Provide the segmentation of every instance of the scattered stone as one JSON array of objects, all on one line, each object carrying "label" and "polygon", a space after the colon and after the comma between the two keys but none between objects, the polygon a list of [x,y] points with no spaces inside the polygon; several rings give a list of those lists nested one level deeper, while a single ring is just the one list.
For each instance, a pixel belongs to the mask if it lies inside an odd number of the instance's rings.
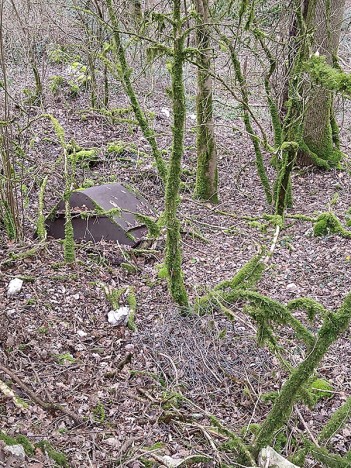
[{"label": "scattered stone", "polygon": [[170,456],[166,455],[164,456],[160,456],[156,454],[149,454],[157,461],[162,463],[165,467],[170,468],[176,468],[191,465],[189,464],[194,464],[202,462],[211,462],[211,457],[204,456],[200,455],[191,455],[185,458],[174,458]]},{"label": "scattered stone", "polygon": [[170,116],[170,110],[167,108],[162,108],[161,111],[161,113],[167,117],[168,119]]},{"label": "scattered stone", "polygon": [[291,283],[287,285],[286,289],[290,292],[297,292],[299,288],[298,287],[296,284],[292,283]]},{"label": "scattered stone", "polygon": [[119,439],[114,437],[111,437],[106,439],[105,438],[104,443],[105,443],[112,447],[119,447],[120,445]]},{"label": "scattered stone", "polygon": [[15,456],[24,459],[26,457],[24,449],[22,445],[6,445],[3,450],[6,452],[10,453]]},{"label": "scattered stone", "polygon": [[82,330],[77,330],[77,334],[81,337],[86,337],[88,334]]},{"label": "scattered stone", "polygon": [[20,293],[21,290],[23,285],[23,280],[22,280],[19,278],[14,278],[16,279],[12,279],[9,283],[7,291],[7,296],[10,297],[14,296]]},{"label": "scattered stone", "polygon": [[7,310],[6,311],[6,316],[9,318],[13,316],[16,312],[16,309],[9,309]]},{"label": "scattered stone", "polygon": [[119,309],[115,310],[111,310],[108,314],[108,322],[113,326],[126,325],[128,321],[131,311],[128,307],[120,307]]}]

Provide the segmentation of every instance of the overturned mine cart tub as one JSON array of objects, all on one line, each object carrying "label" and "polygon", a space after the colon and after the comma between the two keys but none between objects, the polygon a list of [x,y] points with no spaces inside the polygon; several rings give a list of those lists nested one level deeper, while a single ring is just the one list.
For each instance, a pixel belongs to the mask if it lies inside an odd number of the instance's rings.
[{"label": "overturned mine cart tub", "polygon": [[[70,197],[71,214],[75,240],[81,240],[97,242],[101,240],[116,241],[123,245],[136,246],[141,239],[147,234],[147,228],[137,217],[134,213],[146,214],[154,216],[154,212],[144,198],[130,189],[118,183],[89,187],[88,189],[73,191]],[[47,235],[56,238],[64,238],[65,220],[65,211],[64,200],[61,200],[48,217],[46,221]]]}]

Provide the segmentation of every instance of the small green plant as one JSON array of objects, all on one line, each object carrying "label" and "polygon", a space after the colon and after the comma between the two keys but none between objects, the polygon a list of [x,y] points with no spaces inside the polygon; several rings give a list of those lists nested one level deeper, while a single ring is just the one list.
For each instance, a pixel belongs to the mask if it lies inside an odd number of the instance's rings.
[{"label": "small green plant", "polygon": [[168,275],[166,267],[164,264],[165,263],[161,263],[163,264],[157,265],[158,274],[157,275],[159,279],[167,279]]},{"label": "small green plant", "polygon": [[136,331],[137,329],[135,322],[135,316],[137,308],[137,302],[134,288],[131,287],[127,289],[127,303],[129,307],[130,311],[130,315],[129,316],[127,325],[130,330],[132,331]]},{"label": "small green plant", "polygon": [[69,56],[68,50],[65,46],[57,44],[51,44],[48,49],[47,52],[48,58],[50,63],[55,64],[61,64],[68,63],[70,59],[70,54]]},{"label": "small green plant", "polygon": [[129,315],[127,325],[130,330],[136,331],[135,319],[135,315],[137,307],[137,303],[134,288],[130,287],[124,287],[117,289],[110,288],[104,285],[104,290],[106,298],[112,306],[113,310],[117,310],[121,307],[123,303],[128,305],[129,311]]},{"label": "small green plant", "polygon": [[31,305],[35,305],[37,301],[36,300],[35,298],[31,298],[26,301],[26,305],[31,306]]},{"label": "small green plant", "polygon": [[120,304],[120,299],[123,293],[125,292],[126,288],[118,288],[120,289],[110,288],[106,286],[105,285],[104,290],[105,296],[108,301],[110,304],[113,310],[117,310],[119,308]]},{"label": "small green plant", "polygon": [[24,88],[23,91],[23,93],[25,97],[24,101],[25,103],[26,104],[30,106],[38,104],[40,99],[37,93],[36,89],[28,88]]},{"label": "small green plant", "polygon": [[95,421],[99,423],[103,423],[104,422],[106,417],[104,405],[100,402],[99,401],[95,407],[94,407],[92,411],[93,415]]},{"label": "small green plant", "polygon": [[165,391],[162,396],[162,408],[165,410],[169,410],[173,408],[179,408],[184,401],[184,397],[181,393],[169,391]]},{"label": "small green plant", "polygon": [[81,90],[88,88],[91,80],[91,76],[88,73],[87,67],[79,62],[73,62],[70,66],[70,76],[67,81],[70,91],[71,97],[76,97]]},{"label": "small green plant", "polygon": [[51,92],[55,95],[57,95],[60,90],[64,87],[66,83],[64,78],[63,77],[58,75],[54,75],[49,78],[49,87]]},{"label": "small green plant", "polygon": [[92,179],[87,178],[89,179],[84,179],[83,183],[82,184],[82,188],[84,189],[92,187],[96,184],[95,183]]},{"label": "small green plant", "polygon": [[137,146],[133,143],[130,143],[119,140],[114,142],[109,143],[107,147],[107,155],[118,157],[118,161],[124,161],[127,163],[133,163],[137,161],[139,157],[143,156],[143,157],[148,155],[143,152],[138,150]]},{"label": "small green plant", "polygon": [[70,96],[74,98],[78,96],[79,95],[80,89],[79,85],[73,82],[69,82],[69,84]]},{"label": "small green plant", "polygon": [[62,353],[64,354],[59,354],[55,355],[55,358],[57,362],[61,365],[68,365],[72,364],[76,362],[76,359],[69,353]]},{"label": "small green plant", "polygon": [[108,144],[107,148],[107,152],[109,153],[113,153],[115,155],[119,155],[125,152],[130,150],[130,146],[131,147],[135,150],[135,146],[134,145],[130,145],[127,143],[120,141],[115,141],[117,142],[112,142]]}]

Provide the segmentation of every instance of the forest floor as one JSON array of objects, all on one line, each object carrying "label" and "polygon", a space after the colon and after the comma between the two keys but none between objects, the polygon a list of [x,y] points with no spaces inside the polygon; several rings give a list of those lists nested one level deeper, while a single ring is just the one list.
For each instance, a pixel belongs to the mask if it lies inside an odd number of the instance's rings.
[{"label": "forest floor", "polygon": [[[271,405],[261,395],[281,388],[287,373],[268,349],[256,345],[256,326],[245,314],[240,303],[231,306],[236,319],[230,322],[219,310],[205,315],[181,316],[168,294],[166,282],[158,277],[158,266],[162,261],[162,245],[151,255],[128,257],[137,269],[133,275],[119,266],[129,252],[114,243],[81,244],[77,245],[77,261],[72,267],[63,263],[62,242],[50,239],[42,246],[33,238],[34,224],[28,223],[25,243],[20,246],[2,243],[0,249],[1,268],[0,277],[0,361],[44,401],[59,403],[84,419],[78,426],[66,413],[48,411],[35,403],[11,377],[0,370],[0,376],[29,406],[23,410],[16,407],[12,398],[0,397],[0,428],[10,436],[26,435],[32,443],[47,440],[57,450],[66,453],[69,467],[102,467],[123,466],[135,468],[162,464],[162,455],[180,459],[199,453],[212,459],[194,466],[218,466],[221,461],[235,466],[235,456],[219,448],[226,438],[213,434],[208,417],[213,414],[228,428],[239,431],[249,424],[262,422]],[[221,281],[230,278],[264,245],[270,245],[274,231],[274,225],[261,229],[243,218],[248,216],[259,217],[270,212],[257,176],[252,148],[246,134],[232,128],[242,128],[241,120],[222,115],[216,115],[220,182],[220,205],[214,206],[193,200],[195,156],[193,121],[189,115],[183,167],[190,170],[184,178],[179,214],[182,224],[183,270],[191,302]],[[338,235],[314,237],[311,222],[289,219],[279,237],[271,263],[257,287],[258,291],[285,303],[294,298],[305,296],[314,298],[330,309],[338,308],[351,288],[351,241]],[[117,181],[135,186],[161,214],[163,193],[150,157],[140,154],[137,159],[105,159],[107,143],[118,140],[134,143],[140,152],[149,150],[139,130],[127,125],[114,125],[96,113],[80,112],[89,105],[83,96],[72,102],[58,98],[46,107],[65,128],[67,141],[73,137],[83,148],[98,147],[102,162],[94,168],[77,171],[79,183],[88,178],[97,184]],[[331,383],[333,390],[311,410],[301,404],[293,413],[291,423],[279,436],[291,455],[305,433],[317,434],[331,413],[351,394],[350,366],[351,358],[350,334],[346,333],[334,346],[323,361],[318,374]],[[350,162],[347,158],[344,170],[323,171],[297,168],[293,175],[293,206],[287,213],[311,215],[332,209],[345,223],[345,213],[351,207]],[[30,219],[36,218],[36,182],[43,174],[50,173],[45,205],[48,211],[62,191],[61,168],[55,166],[60,149],[47,122],[39,121],[33,129],[37,142],[28,152],[29,180]],[[104,294],[102,284],[114,287],[133,286],[137,296],[136,332],[124,327],[112,327],[106,319],[111,307]],[[162,148],[170,149],[171,119],[156,96],[154,103],[157,131],[162,134]],[[296,366],[302,359],[302,350],[288,330],[281,330],[282,342],[291,363]],[[343,454],[351,448],[351,427],[349,423],[330,443],[334,451]],[[55,462],[38,449],[20,465],[35,468],[54,466]],[[23,289],[18,296],[7,298],[7,284],[15,277],[24,279]],[[351,148],[349,122],[343,121],[343,150],[347,153]],[[34,247],[38,248],[33,255],[10,261],[14,256]],[[5,457],[0,446],[0,462],[5,466]],[[269,168],[271,179],[275,169]],[[118,107],[126,107],[119,100]]]}]

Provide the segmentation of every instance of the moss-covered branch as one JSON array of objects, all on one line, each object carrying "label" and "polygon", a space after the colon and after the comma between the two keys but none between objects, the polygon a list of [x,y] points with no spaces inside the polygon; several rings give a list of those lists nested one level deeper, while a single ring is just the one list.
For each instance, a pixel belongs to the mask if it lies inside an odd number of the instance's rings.
[{"label": "moss-covered branch", "polygon": [[339,431],[340,431],[345,424],[350,420],[351,416],[351,396],[346,401],[341,407],[337,409],[319,434],[318,441],[320,444],[324,444]]},{"label": "moss-covered branch", "polygon": [[44,198],[48,177],[46,176],[43,180],[40,186],[39,193],[38,210],[37,231],[38,238],[41,240],[45,240],[47,235],[46,230],[45,224],[44,205]]},{"label": "moss-covered branch", "polygon": [[124,48],[121,39],[119,28],[118,20],[113,7],[112,0],[106,0],[109,16],[113,30],[113,40],[114,46],[112,51],[115,55],[117,63],[117,69],[119,77],[125,89],[135,115],[135,117],[142,131],[152,150],[153,154],[159,174],[164,184],[166,184],[167,171],[165,163],[162,157],[162,154],[158,147],[154,131],[152,129],[144,113],[141,108],[131,80],[131,69],[128,65]]},{"label": "moss-covered branch", "polygon": [[348,459],[335,454],[331,454],[326,448],[319,447],[311,442],[307,441],[306,440],[305,444],[309,453],[311,454],[313,458],[320,462],[325,466],[329,468],[350,468],[351,461]]},{"label": "moss-covered branch", "polygon": [[237,453],[238,459],[237,457],[236,462],[242,464],[241,466],[257,466],[248,446],[247,447],[241,438],[220,423],[218,419],[212,416],[210,419],[212,424],[216,427],[219,433],[227,437],[229,441],[224,445],[228,448],[235,453]]},{"label": "moss-covered branch", "polygon": [[336,313],[329,313],[325,319],[315,341],[313,348],[304,360],[290,376],[284,385],[270,412],[262,426],[255,442],[255,452],[257,455],[260,449],[270,444],[275,434],[283,424],[287,421],[290,416],[293,404],[300,390],[312,375],[329,348],[348,327],[351,317],[351,295],[349,294],[345,299],[342,305]]},{"label": "moss-covered branch", "polygon": [[307,298],[303,297],[304,298],[299,298],[291,301],[287,304],[287,308],[292,311],[295,310],[302,310],[306,311],[309,321],[313,321],[318,314],[323,318],[328,314],[328,310],[324,308],[321,304],[311,298]]},{"label": "moss-covered branch", "polygon": [[256,164],[258,172],[265,194],[267,202],[270,204],[272,203],[272,193],[270,185],[264,164],[263,155],[260,146],[260,142],[252,126],[250,114],[248,111],[249,105],[249,96],[244,76],[241,69],[241,65],[234,46],[227,37],[223,36],[222,37],[229,49],[231,59],[237,80],[238,80],[243,104],[243,110],[244,114],[243,118],[245,127],[254,147],[256,158]]},{"label": "moss-covered branch", "polygon": [[263,344],[264,340],[269,336],[268,331],[271,327],[271,322],[282,325],[290,325],[293,329],[299,339],[300,339],[311,348],[314,345],[315,339],[312,333],[308,331],[304,325],[292,315],[288,308],[279,302],[274,300],[255,291],[245,290],[233,290],[223,296],[223,300],[227,303],[232,303],[239,299],[243,299],[249,302],[252,307],[248,310],[250,314],[259,325],[258,338],[259,343]]},{"label": "moss-covered branch", "polygon": [[72,222],[70,199],[72,188],[75,169],[75,163],[73,158],[70,162],[68,155],[68,147],[65,136],[65,131],[57,119],[52,114],[44,114],[39,118],[47,118],[50,120],[63,152],[64,174],[64,178],[65,186],[63,200],[64,198],[65,214],[65,224],[64,231],[65,235],[64,240],[64,258],[66,263],[73,263],[75,260],[75,251],[74,232]]},{"label": "moss-covered branch", "polygon": [[235,289],[239,287],[242,289],[245,289],[254,286],[258,282],[262,275],[265,266],[262,260],[262,252],[252,258],[246,263],[238,271],[232,279],[223,281],[214,287],[214,290],[217,291],[222,290],[228,288]]},{"label": "moss-covered branch", "polygon": [[221,304],[224,292],[226,289],[233,290],[240,288],[242,290],[256,285],[260,279],[265,268],[265,264],[262,260],[262,252],[245,263],[231,279],[222,281],[204,296],[198,299],[195,306],[196,311],[201,314],[207,311],[214,303]]},{"label": "moss-covered branch", "polygon": [[258,40],[269,62],[269,69],[264,78],[264,83],[268,105],[271,117],[273,131],[274,133],[274,143],[276,148],[280,147],[283,141],[283,133],[282,124],[277,104],[272,94],[271,82],[271,78],[276,70],[277,64],[277,59],[273,55],[267,46],[265,39],[265,34],[255,25],[253,31],[255,36]]}]

